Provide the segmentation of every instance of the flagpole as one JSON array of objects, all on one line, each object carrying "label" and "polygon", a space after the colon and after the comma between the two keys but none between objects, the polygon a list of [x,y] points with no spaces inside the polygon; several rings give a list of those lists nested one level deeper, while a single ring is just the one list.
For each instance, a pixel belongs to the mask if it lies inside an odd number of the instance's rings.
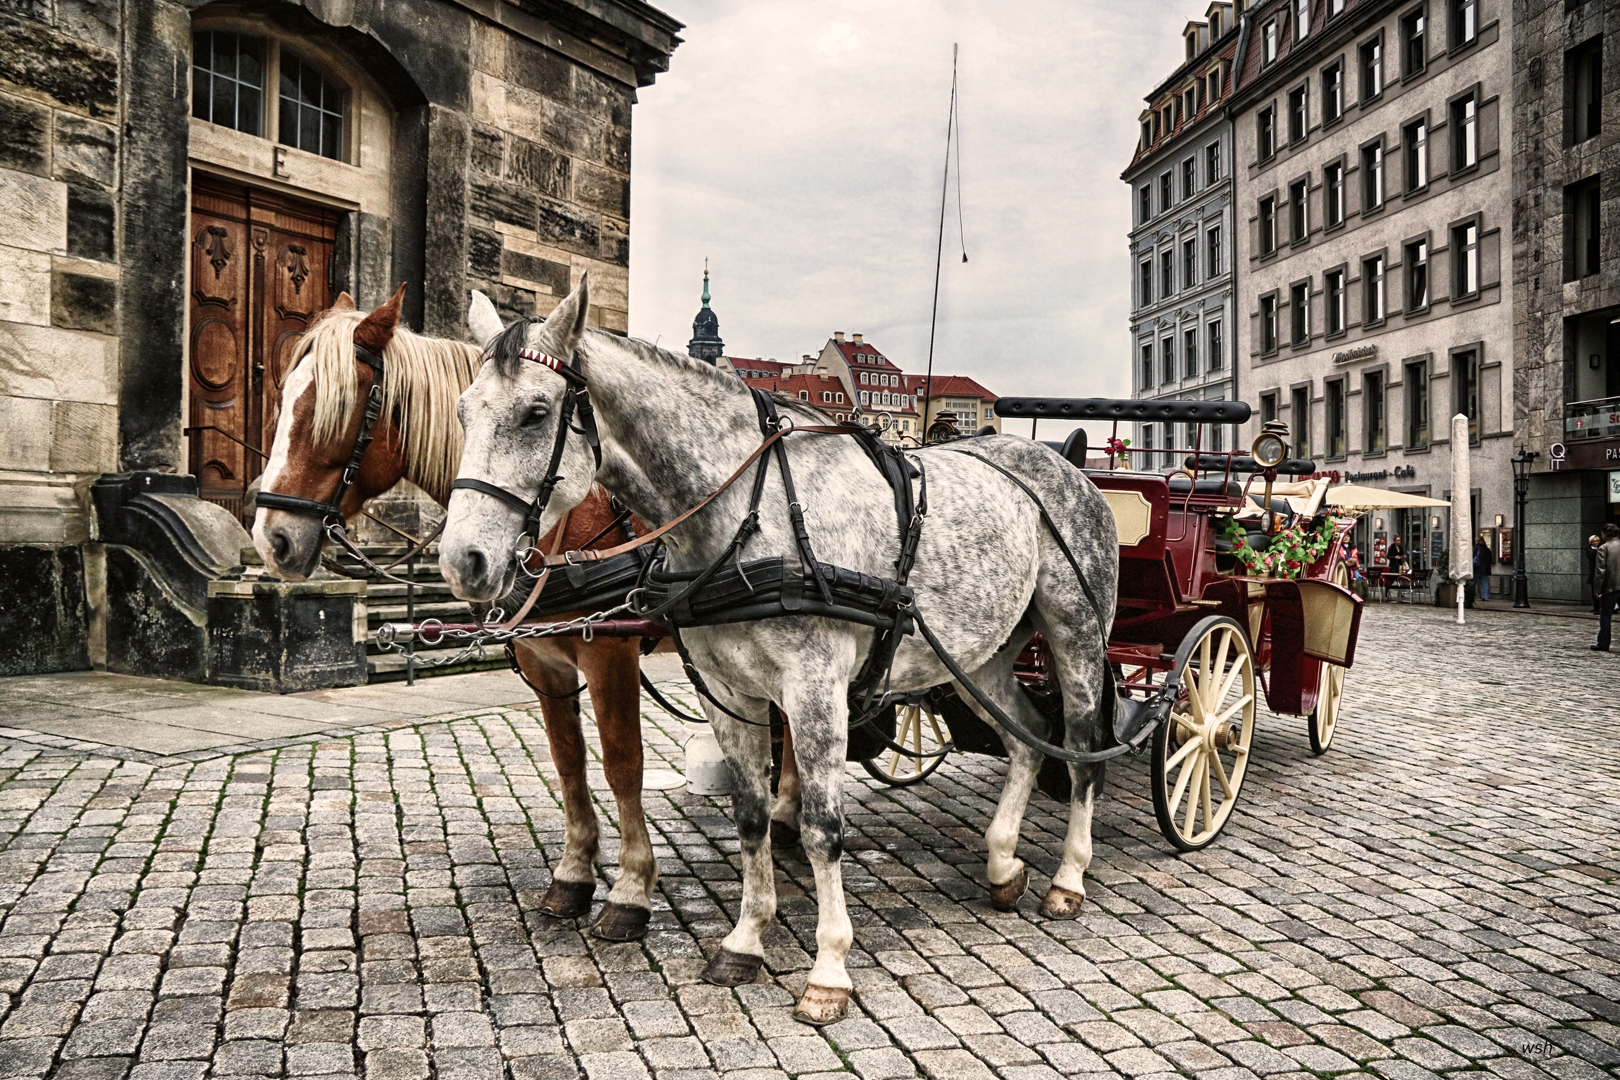
[{"label": "flagpole", "polygon": [[949,182],[951,141],[954,131],[954,122],[957,93],[957,63],[958,45],[953,42],[953,73],[948,116],[947,135],[936,256],[936,264],[931,315],[930,335],[924,391],[924,404],[920,442],[927,443],[929,430],[928,418],[931,405],[931,384],[937,325],[937,315],[942,262],[943,238]]}]

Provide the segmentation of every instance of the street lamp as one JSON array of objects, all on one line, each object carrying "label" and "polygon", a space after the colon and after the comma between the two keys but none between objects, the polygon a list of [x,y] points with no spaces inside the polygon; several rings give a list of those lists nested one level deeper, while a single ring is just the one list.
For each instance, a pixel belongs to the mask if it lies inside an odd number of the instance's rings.
[{"label": "street lamp", "polygon": [[1511,460],[1514,476],[1515,509],[1514,576],[1514,608],[1529,608],[1527,578],[1525,568],[1525,544],[1526,508],[1532,464],[1539,455],[1533,451],[1526,451],[1522,446]]}]

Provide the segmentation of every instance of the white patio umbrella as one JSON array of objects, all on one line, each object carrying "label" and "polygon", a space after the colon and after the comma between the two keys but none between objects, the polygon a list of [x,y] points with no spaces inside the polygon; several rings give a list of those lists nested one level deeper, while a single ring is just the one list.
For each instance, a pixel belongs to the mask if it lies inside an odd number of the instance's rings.
[{"label": "white patio umbrella", "polygon": [[1464,624],[1465,581],[1471,576],[1472,558],[1472,543],[1470,535],[1471,513],[1471,488],[1468,419],[1465,414],[1457,413],[1452,419],[1451,432],[1452,487],[1450,571],[1457,591],[1457,624]]}]

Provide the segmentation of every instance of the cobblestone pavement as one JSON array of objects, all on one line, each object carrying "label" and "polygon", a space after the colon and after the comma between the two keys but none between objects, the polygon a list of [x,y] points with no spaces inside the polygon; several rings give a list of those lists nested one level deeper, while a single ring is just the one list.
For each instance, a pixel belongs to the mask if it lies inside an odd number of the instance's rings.
[{"label": "cobblestone pavement", "polygon": [[[605,945],[534,912],[561,844],[562,817],[542,731],[530,710],[488,707],[447,722],[365,730],[194,760],[0,743],[0,992],[0,1076],[184,1078],[255,1076],[559,1080],[828,1077],[1038,1080],[1095,1073],[1281,1077],[1310,1075],[1603,1077],[1620,1064],[1620,805],[1615,798],[1620,659],[1588,653],[1584,623],[1477,612],[1460,632],[1436,609],[1369,607],[1337,745],[1321,760],[1309,757],[1302,720],[1266,715],[1234,823],[1213,848],[1177,859],[1156,834],[1144,765],[1115,768],[1100,808],[1087,911],[1077,923],[1042,921],[1033,910],[1061,851],[1061,807],[1037,797],[1020,847],[1036,878],[1019,913],[998,915],[985,902],[982,835],[1002,773],[994,759],[956,756],[920,787],[884,789],[852,767],[845,876],[857,939],[849,964],[858,989],[850,1020],[818,1032],[789,1018],[815,940],[809,866],[779,852],[780,911],[762,981],[733,991],[700,984],[698,973],[737,909],[736,841],[724,800],[657,791],[647,797],[663,876],[651,933],[643,944]],[[650,728],[651,757],[679,767],[676,724]]]}]

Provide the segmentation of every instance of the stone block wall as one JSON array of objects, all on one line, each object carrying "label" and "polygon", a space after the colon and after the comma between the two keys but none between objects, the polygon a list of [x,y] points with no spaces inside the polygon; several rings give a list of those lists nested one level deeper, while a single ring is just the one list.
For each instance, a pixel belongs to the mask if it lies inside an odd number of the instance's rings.
[{"label": "stone block wall", "polygon": [[82,480],[118,467],[119,323],[121,269],[117,263],[114,195],[118,187],[119,131],[119,4],[105,0],[14,0],[0,7],[0,211],[0,508],[0,543],[73,544],[86,537],[86,520],[75,492]]}]

